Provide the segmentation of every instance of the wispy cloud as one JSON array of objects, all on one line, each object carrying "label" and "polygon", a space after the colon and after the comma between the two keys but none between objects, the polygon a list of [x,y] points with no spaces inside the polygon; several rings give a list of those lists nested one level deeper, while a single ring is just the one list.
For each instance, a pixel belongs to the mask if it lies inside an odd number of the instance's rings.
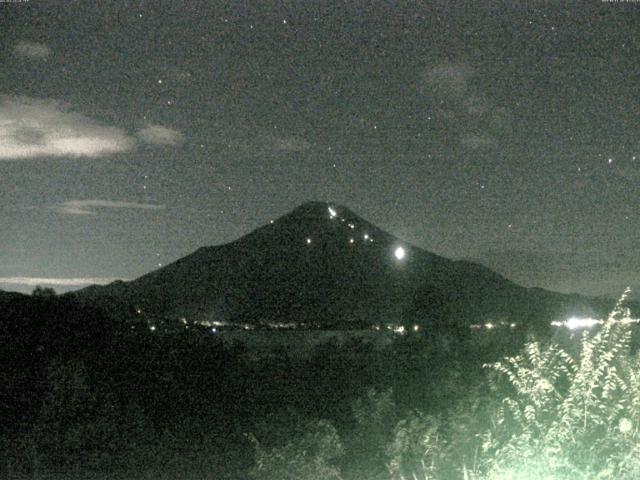
[{"label": "wispy cloud", "polygon": [[169,128],[158,125],[150,125],[137,132],[137,136],[144,142],[154,145],[176,145],[182,142],[184,136],[179,132]]},{"label": "wispy cloud", "polygon": [[40,43],[29,41],[19,41],[14,48],[14,54],[21,57],[26,58],[37,60],[44,60],[50,55],[51,51],[47,45]]},{"label": "wispy cloud", "polygon": [[266,146],[271,148],[276,151],[289,152],[298,152],[307,150],[312,147],[311,143],[299,136],[290,136],[286,137],[270,137],[265,142]]},{"label": "wispy cloud", "polygon": [[461,96],[465,95],[468,89],[468,82],[472,74],[472,68],[463,62],[446,62],[433,65],[425,69],[422,78],[422,87],[423,93],[430,93],[435,91],[439,95],[447,95]]},{"label": "wispy cloud", "polygon": [[478,72],[469,61],[448,61],[430,65],[420,73],[418,87],[421,93],[431,100],[432,108],[436,112],[461,134],[458,138],[460,144],[464,147],[471,150],[485,149],[496,146],[511,130],[512,122],[510,112],[503,107],[493,104],[487,95],[479,88],[474,80]]},{"label": "wispy cloud", "polygon": [[50,207],[59,213],[69,215],[93,215],[97,214],[97,210],[102,208],[113,209],[133,209],[154,210],[165,209],[164,205],[151,204],[132,202],[114,201],[94,199],[88,200],[72,200]]},{"label": "wispy cloud", "polygon": [[474,134],[464,135],[461,139],[461,144],[464,146],[474,150],[491,147],[495,145],[495,140],[490,136],[484,133],[479,134]]},{"label": "wispy cloud", "polygon": [[182,142],[183,138],[182,134],[175,130],[158,125],[151,125],[137,132],[137,137],[122,129],[101,124],[86,116],[70,110],[68,106],[61,102],[49,99],[39,99],[23,96],[0,95],[0,160],[16,160],[43,157],[86,157],[93,158],[134,150],[140,141],[155,145],[176,145]]},{"label": "wispy cloud", "polygon": [[12,96],[2,95],[0,99],[0,160],[11,160],[46,156],[97,157],[108,154],[124,152],[134,148],[135,140],[121,129],[101,125],[82,114],[71,112],[60,102],[53,100],[44,100],[21,96]]},{"label": "wispy cloud", "polygon": [[79,278],[52,278],[30,277],[0,277],[0,284],[14,285],[39,286],[47,285],[56,286],[80,286],[96,284],[97,285],[104,285],[117,280],[122,280],[124,279],[99,277]]}]

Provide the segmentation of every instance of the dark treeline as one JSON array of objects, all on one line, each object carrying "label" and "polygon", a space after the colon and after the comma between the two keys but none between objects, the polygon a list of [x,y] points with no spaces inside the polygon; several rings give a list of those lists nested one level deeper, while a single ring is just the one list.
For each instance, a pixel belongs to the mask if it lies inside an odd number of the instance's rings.
[{"label": "dark treeline", "polygon": [[440,414],[471,395],[476,399],[484,387],[482,365],[516,351],[524,342],[525,333],[519,330],[499,334],[444,330],[401,336],[384,348],[362,340],[329,341],[306,349],[281,347],[258,354],[242,344],[227,345],[208,331],[189,328],[168,335],[150,331],[146,323],[128,319],[115,320],[97,309],[76,304],[69,298],[45,295],[6,298],[0,307],[0,419],[0,475],[4,478],[136,478],[238,478],[247,479],[261,453],[286,446],[324,420],[335,429],[350,453],[340,459],[342,471],[367,472],[368,478],[386,471],[385,443],[391,440],[398,421],[417,411],[427,415]]}]

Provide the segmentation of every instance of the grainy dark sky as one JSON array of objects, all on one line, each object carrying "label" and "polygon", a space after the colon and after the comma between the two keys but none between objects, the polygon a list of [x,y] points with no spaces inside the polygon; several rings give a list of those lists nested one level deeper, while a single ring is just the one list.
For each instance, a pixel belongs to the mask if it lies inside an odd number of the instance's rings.
[{"label": "grainy dark sky", "polygon": [[327,200],[348,206],[372,222],[411,243],[447,257],[478,259],[520,283],[566,291],[617,294],[628,284],[640,287],[639,216],[640,144],[640,2],[363,1],[43,2],[33,0],[0,5],[0,289],[29,291],[44,280],[60,291],[85,282],[134,278],[203,246],[231,241],[308,200]]}]

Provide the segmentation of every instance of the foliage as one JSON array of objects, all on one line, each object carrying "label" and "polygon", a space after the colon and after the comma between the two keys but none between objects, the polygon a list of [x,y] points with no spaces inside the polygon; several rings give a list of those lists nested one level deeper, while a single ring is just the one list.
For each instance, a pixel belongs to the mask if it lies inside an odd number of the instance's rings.
[{"label": "foliage", "polygon": [[371,389],[352,403],[352,412],[355,423],[345,440],[347,446],[350,466],[349,473],[352,478],[362,478],[373,479],[386,477],[387,471],[385,463],[386,453],[386,446],[390,442],[393,428],[398,420],[397,407],[393,397],[393,392],[390,388],[382,391]]},{"label": "foliage", "polygon": [[440,431],[440,422],[435,416],[428,416],[415,410],[407,418],[400,420],[393,430],[393,439],[386,450],[388,460],[387,468],[392,480],[398,480],[417,477],[416,472],[421,472],[421,478],[431,478],[440,471],[448,453],[448,446]]},{"label": "foliage", "polygon": [[622,306],[628,292],[625,293],[608,319],[596,333],[585,332],[581,339],[579,355],[576,360],[561,347],[552,343],[544,347],[538,342],[527,343],[522,354],[487,366],[499,375],[495,381],[496,393],[505,392],[502,403],[493,416],[494,427],[487,432],[484,444],[486,479],[521,478],[512,473],[531,471],[529,478],[549,476],[553,478],[607,478],[630,479],[640,477],[640,434],[640,362],[637,355],[630,354],[631,331]]},{"label": "foliage", "polygon": [[36,286],[32,292],[32,296],[34,297],[47,298],[51,298],[56,296],[56,292],[53,288],[49,287]]},{"label": "foliage", "polygon": [[282,446],[266,450],[254,436],[248,436],[255,448],[255,465],[250,474],[252,478],[263,480],[342,480],[341,472],[334,462],[344,453],[344,447],[336,429],[330,422],[323,420],[318,420],[308,424],[305,429],[305,433]]},{"label": "foliage", "polygon": [[[66,296],[11,299],[0,312],[0,411],[7,420],[0,428],[0,477],[16,479],[6,472],[38,472],[46,478],[54,471],[88,477],[107,471],[123,478],[241,478],[270,479],[419,480],[444,479],[489,480],[547,478],[551,479],[640,478],[638,432],[640,424],[640,370],[637,357],[630,353],[630,326],[624,323],[625,313],[621,303],[601,330],[580,337],[573,346],[532,340],[523,347],[521,334],[488,332],[482,338],[449,330],[423,330],[427,334],[401,337],[385,347],[346,341],[267,351],[225,346],[219,338],[192,328],[169,335],[150,331],[146,324],[107,319],[97,310],[75,304]],[[481,365],[489,361],[489,383]]]}]

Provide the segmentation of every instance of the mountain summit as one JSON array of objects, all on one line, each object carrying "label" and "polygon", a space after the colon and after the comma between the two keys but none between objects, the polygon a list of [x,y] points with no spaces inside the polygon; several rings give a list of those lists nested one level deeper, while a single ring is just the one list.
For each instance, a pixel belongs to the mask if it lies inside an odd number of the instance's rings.
[{"label": "mountain summit", "polygon": [[201,248],[188,256],[130,282],[116,282],[106,286],[92,286],[73,294],[81,300],[135,309],[148,315],[204,321],[260,324],[295,323],[327,328],[334,327],[358,328],[378,323],[465,324],[481,322],[547,320],[555,316],[589,308],[586,299],[521,287],[480,265],[465,261],[452,261],[416,247],[378,228],[340,204],[323,202],[308,202],[279,218],[235,241],[224,245]]}]

